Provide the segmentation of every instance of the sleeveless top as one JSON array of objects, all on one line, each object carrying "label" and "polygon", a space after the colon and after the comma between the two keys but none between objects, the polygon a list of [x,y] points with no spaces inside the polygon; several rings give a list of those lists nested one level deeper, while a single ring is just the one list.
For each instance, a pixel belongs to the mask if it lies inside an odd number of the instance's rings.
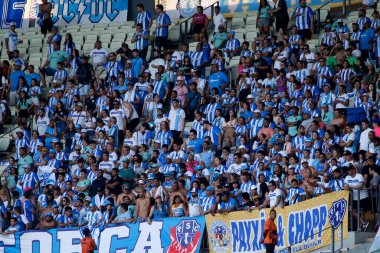
[{"label": "sleeveless top", "polygon": [[177,207],[175,207],[174,203],[172,206],[172,212],[174,217],[181,217],[185,215],[183,204],[182,203]]}]

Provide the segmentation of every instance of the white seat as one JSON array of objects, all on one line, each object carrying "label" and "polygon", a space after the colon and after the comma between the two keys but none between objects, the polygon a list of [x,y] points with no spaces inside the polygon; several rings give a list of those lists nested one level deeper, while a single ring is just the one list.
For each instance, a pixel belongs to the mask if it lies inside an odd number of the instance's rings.
[{"label": "white seat", "polygon": [[246,37],[246,41],[250,42],[255,41],[253,40],[257,37],[257,33],[255,32],[247,32],[245,36]]},{"label": "white seat", "polygon": [[135,21],[128,21],[123,25],[128,26],[134,27],[135,25]]},{"label": "white seat", "polygon": [[249,25],[251,26],[246,26],[245,29],[246,29],[246,33],[251,32],[257,32],[258,31],[255,25]]},{"label": "white seat", "polygon": [[100,34],[100,38],[99,36],[100,41],[105,42],[111,42],[112,36],[112,34],[110,33],[104,33]]},{"label": "white seat", "polygon": [[33,45],[40,46],[41,46],[43,42],[44,41],[40,38],[31,38],[30,42],[30,46],[35,46]]},{"label": "white seat", "polygon": [[232,20],[231,24],[233,29],[238,28],[244,27],[245,26],[245,22],[243,18],[238,17],[234,17]]},{"label": "white seat", "polygon": [[84,44],[83,47],[83,54],[88,55],[94,48],[94,44]]},{"label": "white seat", "polygon": [[124,42],[126,38],[126,36],[124,32],[120,32],[120,33],[115,34],[113,37],[112,41]]},{"label": "white seat", "polygon": [[40,54],[41,52],[41,46],[32,46],[30,47],[29,47],[28,51],[29,55],[31,55],[35,53]]},{"label": "white seat", "polygon": [[86,29],[91,29],[95,26],[92,24],[83,24],[85,25],[81,25],[80,28],[81,30]]},{"label": "white seat", "polygon": [[239,40],[241,44],[244,40],[244,33],[235,33],[235,38]]},{"label": "white seat", "polygon": [[108,30],[110,27],[120,27],[120,23],[118,22],[112,22],[108,24],[108,28],[109,26]]},{"label": "white seat", "polygon": [[91,44],[91,42],[94,43],[98,40],[98,38],[97,34],[89,34],[85,36],[85,41],[86,43],[90,42]]},{"label": "white seat", "polygon": [[84,40],[84,36],[81,34],[77,34],[73,35],[73,40],[75,44],[82,44]]},{"label": "white seat", "polygon": [[111,42],[109,47],[109,51],[111,52],[115,51],[121,47],[121,43],[119,42]]},{"label": "white seat", "polygon": [[180,33],[179,28],[175,29],[171,29],[169,33],[169,37],[168,37],[171,42],[178,42],[180,38]]}]

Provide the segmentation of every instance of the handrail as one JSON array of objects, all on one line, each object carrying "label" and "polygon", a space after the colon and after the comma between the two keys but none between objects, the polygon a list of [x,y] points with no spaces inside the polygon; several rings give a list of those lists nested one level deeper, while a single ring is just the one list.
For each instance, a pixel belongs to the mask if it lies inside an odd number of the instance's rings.
[{"label": "handrail", "polygon": [[322,5],[320,6],[314,11],[313,12],[316,16],[316,29],[314,29],[314,33],[316,34],[319,33],[321,27],[320,25],[321,21],[321,17],[320,13],[322,8],[334,1],[335,0],[330,0],[328,1]]},{"label": "handrail", "polygon": [[[180,20],[179,23],[180,41],[182,44],[182,24],[185,23],[185,42],[187,42],[187,35],[189,30],[188,27],[188,21],[192,19],[192,17],[189,17],[184,20]],[[219,6],[219,1],[217,1],[203,9],[203,11],[208,10],[206,9],[212,8],[211,13],[211,20],[213,20],[214,13],[214,9],[215,5],[218,6]],[[212,22],[211,23],[212,25]]]}]

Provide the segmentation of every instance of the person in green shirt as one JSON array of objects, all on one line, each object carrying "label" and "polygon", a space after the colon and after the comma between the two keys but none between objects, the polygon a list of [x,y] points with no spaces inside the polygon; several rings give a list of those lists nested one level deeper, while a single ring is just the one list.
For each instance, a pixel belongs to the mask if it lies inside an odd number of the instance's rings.
[{"label": "person in green shirt", "polygon": [[129,168],[129,161],[128,159],[124,159],[122,162],[122,169],[119,170],[119,175],[123,180],[127,186],[132,188],[133,186],[133,185],[135,174],[133,170]]},{"label": "person in green shirt", "polygon": [[288,132],[293,138],[296,134],[297,136],[297,128],[300,123],[301,123],[302,119],[303,118],[299,115],[298,114],[299,108],[296,106],[295,105],[292,109],[293,115],[289,116],[286,120],[286,124],[288,128]]},{"label": "person in green shirt", "polygon": [[33,163],[33,160],[31,156],[29,155],[27,155],[27,151],[25,147],[20,147],[19,150],[18,167],[18,172],[21,177],[24,173],[24,167],[27,166],[31,167]]},{"label": "person in green shirt", "polygon": [[211,42],[216,49],[220,49],[224,48],[225,45],[228,38],[227,39],[227,34],[223,25],[220,25],[218,28],[218,32],[214,34],[214,35]]},{"label": "person in green shirt", "polygon": [[350,68],[354,69],[356,65],[357,59],[357,58],[352,55],[352,50],[351,48],[347,48],[346,50],[345,48],[345,52],[346,60],[348,61]]},{"label": "person in green shirt", "polygon": [[40,75],[43,85],[46,85],[45,78],[46,74],[48,76],[54,76],[54,75],[57,70],[58,61],[59,62],[64,62],[66,66],[67,65],[68,65],[70,59],[68,54],[64,51],[60,49],[60,45],[58,42],[54,42],[53,45],[53,51],[48,57],[44,64],[40,70]]},{"label": "person in green shirt", "polygon": [[87,171],[86,169],[82,169],[80,173],[79,180],[76,187],[75,186],[75,191],[77,191],[79,193],[84,192],[82,193],[88,194],[88,190],[91,185],[91,181],[87,178]]},{"label": "person in green shirt", "polygon": [[334,118],[334,114],[329,110],[329,106],[327,104],[323,104],[321,107],[322,111],[321,109],[321,118],[322,120],[325,124],[327,126],[330,124],[331,120],[335,119]]}]

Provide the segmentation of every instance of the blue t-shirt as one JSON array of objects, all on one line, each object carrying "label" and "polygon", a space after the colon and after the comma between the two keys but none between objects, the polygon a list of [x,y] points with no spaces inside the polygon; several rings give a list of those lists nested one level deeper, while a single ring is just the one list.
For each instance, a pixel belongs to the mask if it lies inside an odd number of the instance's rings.
[{"label": "blue t-shirt", "polygon": [[34,72],[35,73],[30,74],[26,74],[25,77],[26,80],[30,88],[31,86],[31,81],[32,79],[36,79],[38,82],[42,80],[41,79],[39,75],[40,74],[38,74]]},{"label": "blue t-shirt", "polygon": [[230,81],[227,75],[223,72],[219,71],[219,72],[211,74],[209,78],[210,90],[210,94],[212,89],[212,88],[217,87],[219,91],[219,94],[222,94],[222,90],[221,87]]},{"label": "blue t-shirt", "polygon": [[19,78],[21,77],[25,77],[25,75],[23,71],[13,71],[10,75],[11,87],[10,87],[12,92],[17,91],[19,83]]},{"label": "blue t-shirt", "polygon": [[143,64],[143,59],[141,58],[133,58],[132,61],[132,77],[136,78],[138,77],[140,73],[141,67]]},{"label": "blue t-shirt", "polygon": [[360,36],[359,45],[359,49],[362,50],[369,50],[371,46],[370,42],[374,40],[375,38],[375,34],[372,28],[369,28],[364,31],[361,32]]}]

